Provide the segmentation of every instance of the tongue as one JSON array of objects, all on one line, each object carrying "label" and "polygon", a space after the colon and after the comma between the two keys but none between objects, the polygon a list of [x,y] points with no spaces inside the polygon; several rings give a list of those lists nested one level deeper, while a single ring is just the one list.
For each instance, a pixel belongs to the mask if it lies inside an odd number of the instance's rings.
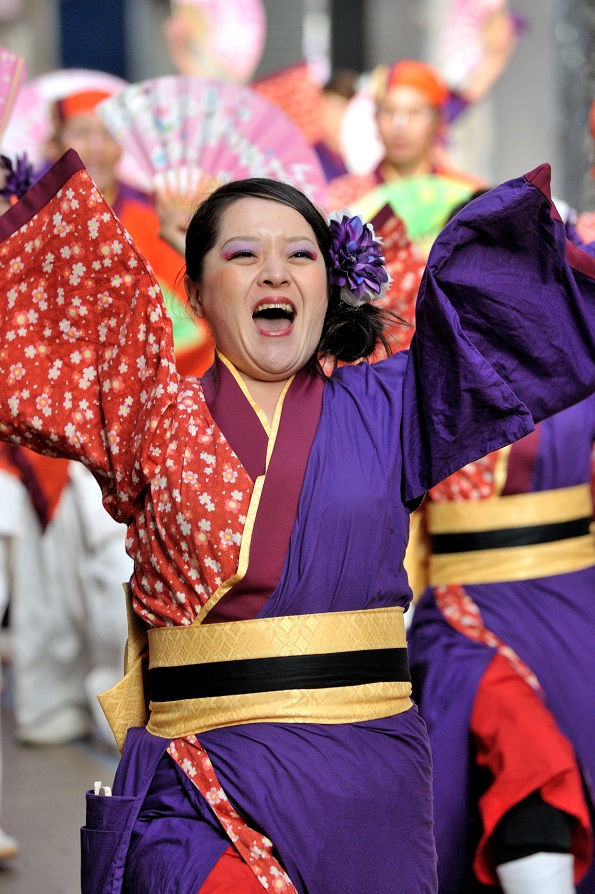
[{"label": "tongue", "polygon": [[254,318],[258,329],[265,332],[279,332],[288,329],[291,325],[291,321],[286,318],[281,316],[272,318],[263,316],[258,316]]}]

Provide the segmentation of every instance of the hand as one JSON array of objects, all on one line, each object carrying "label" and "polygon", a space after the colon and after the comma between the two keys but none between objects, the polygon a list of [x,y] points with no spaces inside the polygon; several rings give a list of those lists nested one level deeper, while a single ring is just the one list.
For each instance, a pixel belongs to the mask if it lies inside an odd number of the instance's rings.
[{"label": "hand", "polygon": [[190,203],[183,197],[175,194],[168,190],[163,189],[155,192],[153,196],[155,208],[161,224],[159,234],[161,238],[184,258],[185,252],[185,238],[190,216]]},{"label": "hand", "polygon": [[510,56],[516,45],[517,41],[517,30],[512,16],[507,12],[503,10],[492,15],[486,24],[482,35],[484,51],[489,56],[502,56],[506,57]]},{"label": "hand", "polygon": [[482,35],[484,50],[483,58],[479,64],[471,73],[463,87],[459,92],[468,103],[478,102],[486,96],[496,82],[503,74],[507,67],[518,40],[517,28],[513,18],[507,11],[502,11],[492,15],[486,24]]},{"label": "hand", "polygon": [[153,197],[155,208],[161,223],[159,236],[181,255],[185,256],[185,237],[189,222],[196,207],[215,189],[222,184],[217,179],[205,173],[181,169],[156,175],[153,180],[154,188]]}]

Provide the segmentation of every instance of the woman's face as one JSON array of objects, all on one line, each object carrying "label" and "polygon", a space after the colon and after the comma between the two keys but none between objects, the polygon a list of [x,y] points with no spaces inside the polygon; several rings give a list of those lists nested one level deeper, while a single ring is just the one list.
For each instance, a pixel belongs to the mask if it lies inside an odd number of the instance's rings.
[{"label": "woman's face", "polygon": [[199,317],[205,318],[211,327],[217,348],[227,357],[242,374],[258,381],[282,381],[299,371],[313,355],[320,339],[327,306],[328,288],[324,258],[312,229],[299,212],[278,202],[255,198],[242,198],[230,205],[222,215],[218,238],[204,259],[201,283],[194,283],[187,275],[185,283],[190,303]]}]

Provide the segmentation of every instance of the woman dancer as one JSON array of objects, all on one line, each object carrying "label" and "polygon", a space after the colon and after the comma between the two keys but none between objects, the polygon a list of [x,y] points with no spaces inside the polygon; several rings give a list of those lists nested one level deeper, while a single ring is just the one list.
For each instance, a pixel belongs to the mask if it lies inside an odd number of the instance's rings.
[{"label": "woman dancer", "polygon": [[[319,356],[350,362],[369,355],[382,332],[382,318],[369,299],[381,294],[384,280],[377,244],[358,218],[326,222],[299,191],[272,181],[241,181],[221,187],[198,209],[187,234],[186,285],[191,305],[211,326],[218,350],[215,366],[200,380],[179,379],[166,314],[154,277],[85,173],[76,153],[69,153],[0,222],[5,302],[0,330],[0,436],[84,461],[102,485],[107,511],[129,525],[128,550],[134,560],[128,675],[104,702],[123,752],[111,797],[89,794],[88,826],[83,833],[84,891],[211,891],[238,872],[232,891],[281,890],[304,892],[436,891],[429,755],[424,727],[410,699],[402,614],[411,597],[402,563],[410,513],[428,489],[466,463],[530,432],[537,420],[595,391],[595,264],[577,248],[566,261],[564,232],[547,197],[547,167],[505,184],[464,211],[468,227],[446,230],[435,247],[421,290],[413,348],[382,362],[343,367],[327,378],[319,371]],[[148,638],[149,663],[143,675],[143,644]]]}]

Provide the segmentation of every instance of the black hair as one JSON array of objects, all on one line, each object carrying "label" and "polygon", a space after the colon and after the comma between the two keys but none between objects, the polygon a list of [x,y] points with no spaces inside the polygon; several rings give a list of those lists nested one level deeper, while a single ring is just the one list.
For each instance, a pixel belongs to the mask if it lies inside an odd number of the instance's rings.
[{"label": "black hair", "polygon": [[334,71],[322,87],[323,92],[335,94],[349,101],[356,94],[357,90],[358,81],[360,74],[353,69],[342,68]]},{"label": "black hair", "polygon": [[[325,217],[301,191],[289,184],[266,178],[248,178],[223,184],[210,194],[195,210],[187,231],[185,253],[186,273],[193,282],[201,282],[204,258],[216,242],[223,213],[238,200],[244,198],[257,198],[277,202],[297,210],[312,228],[324,258],[327,271],[331,266],[331,236]],[[380,343],[389,354],[390,349],[383,333],[389,321],[387,312],[372,304],[353,307],[340,299],[339,287],[329,285],[328,305],[320,341],[313,359],[314,364],[318,365],[318,358],[339,362],[352,363],[371,355]]]}]

